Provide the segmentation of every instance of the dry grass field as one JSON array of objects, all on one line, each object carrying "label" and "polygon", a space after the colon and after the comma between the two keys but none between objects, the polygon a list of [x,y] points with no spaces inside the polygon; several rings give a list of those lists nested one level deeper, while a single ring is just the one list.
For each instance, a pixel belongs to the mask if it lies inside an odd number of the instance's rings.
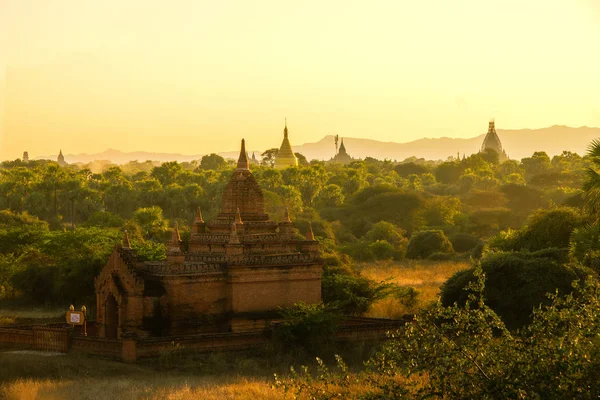
[{"label": "dry grass field", "polygon": [[248,370],[242,369],[247,376],[223,373],[216,375],[198,372],[161,371],[147,365],[130,365],[103,359],[70,354],[66,355],[44,356],[36,354],[10,353],[0,353],[0,376],[5,383],[0,383],[0,398],[17,400],[28,399],[44,400],[51,399],[186,399],[283,399],[283,391],[271,387],[274,382],[272,375],[250,375]]},{"label": "dry grass field", "polygon": [[401,262],[390,262],[372,263],[361,266],[361,272],[369,278],[380,281],[387,279],[402,286],[411,286],[415,288],[418,294],[416,303],[410,308],[400,300],[393,298],[388,298],[375,303],[368,312],[368,316],[379,318],[399,318],[404,315],[428,306],[437,301],[440,287],[446,280],[456,272],[470,267],[468,262],[428,261],[405,261]]}]

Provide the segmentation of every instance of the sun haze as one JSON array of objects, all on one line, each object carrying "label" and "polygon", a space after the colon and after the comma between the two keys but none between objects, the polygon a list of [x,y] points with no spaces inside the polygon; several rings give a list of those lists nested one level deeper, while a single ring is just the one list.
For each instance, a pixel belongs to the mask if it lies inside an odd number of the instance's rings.
[{"label": "sun haze", "polygon": [[15,159],[26,149],[32,157],[57,153],[60,147],[67,153],[98,152],[108,148],[198,154],[235,149],[242,136],[253,150],[280,146],[285,116],[293,145],[318,140],[327,134],[403,142],[423,137],[472,137],[485,132],[488,119],[494,116],[502,128],[539,128],[557,124],[573,126],[600,126],[600,54],[596,49],[600,34],[600,10],[597,2],[564,0],[496,1],[467,0],[407,1],[238,1],[56,0],[1,0],[0,5],[0,111],[2,135],[0,159]]}]

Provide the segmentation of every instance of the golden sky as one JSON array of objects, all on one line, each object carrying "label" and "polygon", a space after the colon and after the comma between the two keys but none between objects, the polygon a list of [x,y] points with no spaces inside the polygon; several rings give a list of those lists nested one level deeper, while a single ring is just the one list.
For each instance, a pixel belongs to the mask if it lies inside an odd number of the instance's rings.
[{"label": "golden sky", "polygon": [[251,150],[280,146],[284,117],[288,119],[292,144],[316,141],[328,134],[401,142],[427,137],[472,137],[486,132],[488,119],[495,118],[499,129],[548,127],[556,124],[574,126],[600,126],[600,0],[460,0],[320,1],[81,0],[0,0],[0,107],[1,126],[0,158],[17,158],[27,149],[32,157],[57,153],[60,147],[65,153],[98,152],[108,148],[198,154],[236,149],[242,136]]}]

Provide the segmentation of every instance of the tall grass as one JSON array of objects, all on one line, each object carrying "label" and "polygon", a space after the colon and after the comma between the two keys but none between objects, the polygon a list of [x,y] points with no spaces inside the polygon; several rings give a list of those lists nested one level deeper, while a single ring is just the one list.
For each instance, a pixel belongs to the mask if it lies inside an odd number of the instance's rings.
[{"label": "tall grass", "polygon": [[397,319],[406,314],[413,313],[419,309],[428,307],[438,299],[440,286],[451,276],[456,272],[469,267],[469,262],[409,260],[400,262],[382,262],[365,264],[360,266],[361,271],[365,276],[378,281],[388,280],[402,286],[410,286],[416,289],[418,294],[416,304],[407,304],[403,299],[393,298],[387,298],[379,301],[372,305],[367,315],[371,317]]}]

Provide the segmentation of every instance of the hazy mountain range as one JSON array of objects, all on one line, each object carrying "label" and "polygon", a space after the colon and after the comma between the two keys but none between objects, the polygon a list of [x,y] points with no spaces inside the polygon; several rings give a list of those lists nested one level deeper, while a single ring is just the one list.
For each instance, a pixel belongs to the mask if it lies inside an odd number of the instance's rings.
[{"label": "hazy mountain range", "polygon": [[[378,141],[370,139],[344,138],[344,144],[349,154],[355,158],[373,157],[379,159],[403,160],[412,156],[434,160],[443,160],[458,153],[468,155],[478,152],[486,133],[484,133],[478,136],[466,139],[458,138],[425,138],[403,143]],[[551,156],[561,153],[566,150],[584,154],[590,141],[600,137],[600,128],[581,127],[575,128],[564,126],[553,126],[548,128],[511,130],[496,130],[509,157],[515,160],[530,156],[536,151],[545,151]],[[117,164],[121,164],[136,160],[141,162],[146,160],[161,161],[188,161],[200,159],[204,154],[187,155],[166,153],[141,152],[122,152],[118,150],[111,149],[95,154],[65,154],[65,160],[70,163],[88,163],[94,161],[107,160]],[[334,136],[326,136],[317,142],[293,146],[293,150],[306,156],[310,160],[314,159],[329,160],[335,153]],[[237,158],[239,150],[217,153],[226,158]],[[251,156],[253,151],[259,159],[260,153],[266,149],[248,151]],[[35,158],[43,158],[56,159],[56,155]],[[273,143],[273,147],[280,146],[280,140]],[[294,144],[294,139],[291,135],[290,140]]]}]

